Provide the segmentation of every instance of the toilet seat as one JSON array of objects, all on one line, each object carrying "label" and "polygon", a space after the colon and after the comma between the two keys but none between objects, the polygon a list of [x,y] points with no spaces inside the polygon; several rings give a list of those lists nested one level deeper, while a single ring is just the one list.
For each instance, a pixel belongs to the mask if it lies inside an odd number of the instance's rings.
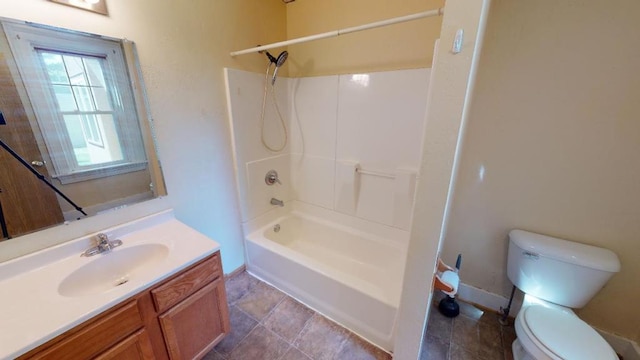
[{"label": "toilet seat", "polygon": [[[573,314],[564,310],[535,305],[524,308],[519,316],[520,324],[531,342],[522,341],[523,345],[534,345],[550,359],[582,359],[617,360],[618,358],[615,352],[611,347],[593,328]],[[536,353],[530,349],[526,349],[530,352]]]}]

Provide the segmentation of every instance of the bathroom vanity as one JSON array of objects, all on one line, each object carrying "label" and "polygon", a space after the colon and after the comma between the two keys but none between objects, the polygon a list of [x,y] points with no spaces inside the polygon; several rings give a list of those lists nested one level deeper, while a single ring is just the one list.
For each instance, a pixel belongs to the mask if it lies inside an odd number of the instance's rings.
[{"label": "bathroom vanity", "polygon": [[191,359],[201,357],[224,337],[229,330],[228,314],[219,251],[212,255],[165,281],[128,299],[103,313],[70,330],[24,355],[18,359],[59,359],[63,358],[86,359],[90,358],[105,359]]},{"label": "bathroom vanity", "polygon": [[0,335],[0,358],[39,359],[190,359],[202,357],[229,333],[229,320],[219,248],[218,244],[176,220],[170,210],[105,232],[109,237],[121,239],[123,244],[107,253],[89,257],[79,255],[90,246],[95,236],[76,240],[17,259],[0,264],[0,291],[7,296],[0,300],[0,317],[4,329]]}]

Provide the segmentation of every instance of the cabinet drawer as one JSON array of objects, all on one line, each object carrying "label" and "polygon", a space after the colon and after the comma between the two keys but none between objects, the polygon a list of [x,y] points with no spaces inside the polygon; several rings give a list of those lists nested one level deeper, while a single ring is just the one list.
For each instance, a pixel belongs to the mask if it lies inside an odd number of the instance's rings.
[{"label": "cabinet drawer", "polygon": [[142,319],[136,299],[119,308],[100,316],[86,325],[70,331],[53,340],[51,345],[46,344],[20,358],[37,359],[85,359],[92,358],[130,335],[143,326]]},{"label": "cabinet drawer", "polygon": [[222,275],[219,252],[216,252],[214,255],[176,277],[150,291],[151,292],[155,307],[157,312],[162,312],[179,302]]}]

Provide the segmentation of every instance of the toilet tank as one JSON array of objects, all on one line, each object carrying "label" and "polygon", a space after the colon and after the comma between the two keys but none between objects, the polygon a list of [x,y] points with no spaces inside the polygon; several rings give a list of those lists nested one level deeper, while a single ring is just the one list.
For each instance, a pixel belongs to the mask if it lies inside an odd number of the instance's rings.
[{"label": "toilet tank", "polygon": [[514,285],[525,293],[553,303],[572,308],[581,308],[603,287],[613,274],[620,271],[620,262],[615,253],[606,249],[551,237],[521,230],[512,230],[509,234],[509,244],[507,268],[508,277]]}]

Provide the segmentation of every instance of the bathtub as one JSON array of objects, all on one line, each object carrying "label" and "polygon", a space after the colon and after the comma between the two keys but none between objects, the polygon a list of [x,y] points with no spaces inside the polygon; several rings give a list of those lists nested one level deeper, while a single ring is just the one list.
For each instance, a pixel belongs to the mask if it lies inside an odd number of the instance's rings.
[{"label": "bathtub", "polygon": [[282,290],[317,311],[346,327],[372,343],[388,351],[393,351],[396,313],[399,305],[406,254],[407,232],[328,211],[325,217],[298,210],[294,210],[252,231],[246,238],[247,271]]}]

